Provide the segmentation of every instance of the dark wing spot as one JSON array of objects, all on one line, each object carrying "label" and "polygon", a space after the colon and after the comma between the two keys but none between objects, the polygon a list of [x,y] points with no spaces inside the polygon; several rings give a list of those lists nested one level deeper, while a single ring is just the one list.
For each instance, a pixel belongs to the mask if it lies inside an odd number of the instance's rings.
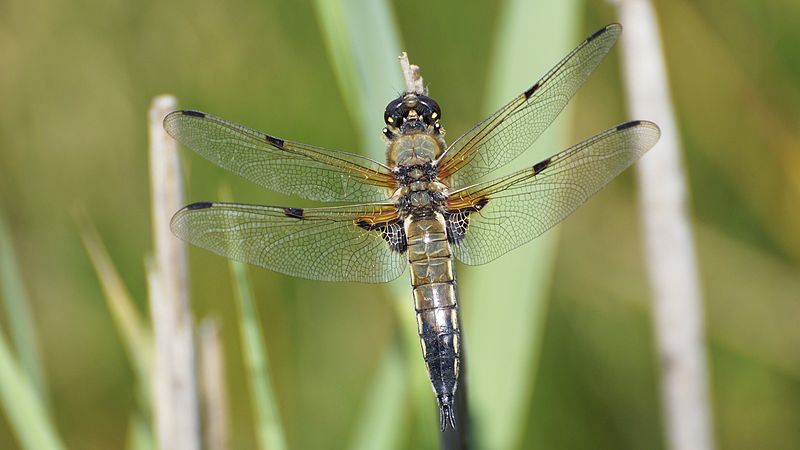
[{"label": "dark wing spot", "polygon": [[540,173],[543,170],[549,166],[551,162],[551,158],[548,158],[536,164],[533,167],[534,174]]},{"label": "dark wing spot", "polygon": [[639,120],[635,120],[618,125],[616,128],[617,131],[621,131],[630,128],[634,127],[641,124],[643,122]]},{"label": "dark wing spot", "polygon": [[449,242],[453,244],[457,244],[461,242],[466,234],[469,226],[469,216],[473,213],[478,212],[487,205],[490,199],[485,197],[478,200],[473,206],[464,208],[448,213],[444,214],[447,235]]},{"label": "dark wing spot", "polygon": [[283,208],[284,214],[288,217],[299,219],[303,219],[304,215],[304,212],[302,208],[296,208],[286,207],[288,208]]},{"label": "dark wing spot", "polygon": [[401,221],[397,221],[389,223],[385,222],[381,223],[372,223],[365,220],[361,220],[354,222],[357,226],[368,231],[376,231],[380,233],[382,238],[387,242],[391,249],[391,250],[401,254],[405,252],[407,248],[407,238]]},{"label": "dark wing spot", "polygon": [[528,99],[532,96],[535,91],[539,89],[540,85],[540,82],[538,82],[535,84],[530,88],[524,92],[525,98]]},{"label": "dark wing spot", "polygon": [[265,140],[269,143],[277,148],[282,150],[284,145],[284,140],[268,135],[265,135]]},{"label": "dark wing spot", "polygon": [[591,35],[586,39],[586,42],[590,42],[598,37],[607,31],[608,31],[609,27],[610,26],[608,26],[598,30]]},{"label": "dark wing spot", "polygon": [[186,206],[185,209],[189,210],[193,210],[206,209],[212,207],[213,204],[210,202],[195,202],[197,203],[193,203]]},{"label": "dark wing spot", "polygon": [[202,112],[198,111],[190,110],[185,110],[181,111],[182,114],[187,116],[203,118],[206,117],[206,114]]},{"label": "dark wing spot", "polygon": [[448,241],[453,244],[459,244],[463,239],[466,234],[469,224],[469,212],[465,210],[459,210],[459,211],[444,215]]}]

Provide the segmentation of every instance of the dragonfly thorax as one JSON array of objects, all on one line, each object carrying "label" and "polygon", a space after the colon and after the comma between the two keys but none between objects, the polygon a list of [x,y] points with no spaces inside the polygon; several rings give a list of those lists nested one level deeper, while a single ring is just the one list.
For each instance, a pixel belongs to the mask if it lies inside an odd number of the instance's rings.
[{"label": "dragonfly thorax", "polygon": [[390,167],[398,167],[420,166],[425,164],[429,164],[437,160],[444,150],[443,143],[436,137],[430,134],[421,132],[411,134],[401,135],[391,140],[387,149],[387,160]]},{"label": "dragonfly thorax", "polygon": [[447,198],[447,189],[445,185],[437,181],[415,181],[401,186],[395,193],[393,197],[395,203],[403,216],[409,216],[426,217],[431,215],[437,211],[441,211]]}]

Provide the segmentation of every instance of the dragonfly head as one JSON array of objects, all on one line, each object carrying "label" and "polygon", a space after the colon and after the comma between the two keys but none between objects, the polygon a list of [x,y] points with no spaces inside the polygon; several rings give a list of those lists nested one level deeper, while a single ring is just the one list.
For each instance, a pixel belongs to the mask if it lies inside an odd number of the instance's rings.
[{"label": "dragonfly head", "polygon": [[427,132],[439,134],[441,129],[439,122],[441,115],[441,111],[437,102],[431,98],[421,94],[411,93],[406,93],[391,101],[387,106],[384,115],[384,119],[387,126],[383,131],[389,140],[400,134],[407,134]]}]

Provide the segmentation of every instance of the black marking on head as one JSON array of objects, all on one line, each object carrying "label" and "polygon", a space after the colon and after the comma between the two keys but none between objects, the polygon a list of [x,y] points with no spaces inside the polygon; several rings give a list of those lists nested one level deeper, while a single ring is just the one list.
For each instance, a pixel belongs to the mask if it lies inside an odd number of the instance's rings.
[{"label": "black marking on head", "polygon": [[533,86],[524,92],[525,98],[528,99],[532,96],[535,91],[539,89],[541,83],[537,81]]},{"label": "black marking on head", "polygon": [[185,110],[181,111],[182,114],[187,116],[203,118],[206,117],[206,114],[202,112],[198,111],[190,110]]},{"label": "black marking on head", "polygon": [[387,104],[384,115],[384,120],[387,125],[397,128],[401,126],[405,115],[408,111],[408,107],[404,105],[404,95],[402,95]]},{"label": "black marking on head", "polygon": [[398,220],[393,222],[372,223],[365,220],[361,220],[354,222],[357,226],[368,231],[377,231],[387,243],[392,251],[402,254],[407,250],[407,241],[405,231],[402,222]]},{"label": "black marking on head", "polygon": [[586,39],[586,43],[590,42],[606,32],[610,28],[607,26],[605,27],[600,29],[595,32]]},{"label": "black marking on head", "polygon": [[432,125],[441,119],[441,108],[435,100],[425,95],[417,95],[418,104],[417,111],[420,116],[422,116],[424,122],[428,125]]},{"label": "black marking on head", "polygon": [[634,120],[636,121],[631,121],[618,125],[616,128],[617,131],[621,131],[630,128],[640,125],[643,122],[639,120]]},{"label": "black marking on head", "polygon": [[213,204],[210,202],[195,202],[197,203],[193,203],[186,206],[185,209],[190,210],[195,210],[206,209],[212,207]]},{"label": "black marking on head", "polygon": [[385,109],[384,116],[384,120],[387,125],[402,132],[414,130],[423,130],[429,126],[433,126],[437,121],[441,119],[441,110],[437,102],[428,96],[411,92],[406,92],[397,98],[389,102]]},{"label": "black marking on head", "polygon": [[287,208],[283,208],[284,214],[288,217],[299,219],[303,219],[304,215],[304,212],[302,208],[298,208],[286,207]]},{"label": "black marking on head", "polygon": [[539,173],[550,165],[551,161],[551,158],[548,158],[535,164],[533,167],[534,174],[538,174]]},{"label": "black marking on head", "polygon": [[283,150],[284,148],[284,140],[268,135],[264,135],[265,140],[272,145],[277,148]]}]

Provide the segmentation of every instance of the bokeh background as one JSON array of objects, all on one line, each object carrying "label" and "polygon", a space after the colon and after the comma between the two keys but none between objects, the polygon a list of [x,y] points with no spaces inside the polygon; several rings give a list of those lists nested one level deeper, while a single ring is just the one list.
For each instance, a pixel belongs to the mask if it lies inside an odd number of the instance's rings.
[{"label": "bokeh background", "polygon": [[[83,209],[99,231],[115,264],[144,315],[148,307],[144,259],[152,251],[145,111],[156,94],[173,93],[183,106],[199,109],[284,137],[331,148],[360,150],[359,132],[340,91],[313,4],[295,1],[189,1],[5,0],[0,5],[0,207],[9,228],[34,317],[46,373],[48,402],[58,431],[69,449],[124,448],[136,399],[136,380],[80,237],[73,211]],[[800,107],[800,3],[790,0],[656,0],[690,186],[691,206],[706,313],[714,434],[721,449],[800,449]],[[534,321],[541,344],[530,347],[535,364],[518,448],[664,449],[657,374],[633,173],[628,171],[562,225],[557,241],[542,320]],[[281,415],[290,448],[343,448],[351,441],[371,381],[398,327],[414,325],[398,321],[387,288],[374,286],[312,282],[250,269]],[[501,103],[490,102],[487,88],[502,23],[502,2],[462,2],[391,1],[401,39],[441,106],[451,140]],[[232,448],[254,448],[253,416],[242,362],[230,273],[224,259],[196,249],[191,250],[192,306],[196,318],[217,317],[222,325],[230,397]],[[616,48],[573,101],[562,145],[587,137],[627,118]],[[189,201],[217,199],[220,184],[229,184],[237,201],[272,204],[307,205],[259,189],[184,151]],[[616,19],[614,7],[603,0],[584,0],[575,9],[574,34],[559,56],[590,32]],[[435,422],[413,423],[398,447],[423,448],[435,443]],[[0,419],[0,449],[19,446],[7,421]],[[530,28],[548,24],[545,5],[542,14],[528,17]],[[528,42],[526,59],[551,43]],[[558,59],[557,55],[529,77],[531,84]],[[493,297],[465,299],[465,315],[471,302],[492,303]],[[465,279],[484,270],[479,267],[459,271]],[[8,332],[9,316],[0,312],[2,332]],[[537,156],[558,148],[536,148]],[[518,282],[528,279],[521,267]]]}]

